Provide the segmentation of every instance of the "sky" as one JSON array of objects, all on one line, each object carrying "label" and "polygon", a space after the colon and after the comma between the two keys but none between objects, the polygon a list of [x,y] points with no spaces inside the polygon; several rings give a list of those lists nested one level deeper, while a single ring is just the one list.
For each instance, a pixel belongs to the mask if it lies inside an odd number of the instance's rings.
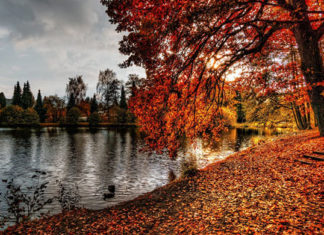
[{"label": "sky", "polygon": [[127,57],[119,53],[118,49],[122,34],[115,32],[116,25],[109,24],[109,19],[105,12],[106,8],[100,4],[100,0],[0,0],[0,92],[4,92],[7,98],[11,98],[13,94],[13,88],[18,80],[21,85],[28,80],[35,97],[37,93],[37,89],[41,90],[43,96],[54,95],[64,96],[68,78],[83,74],[83,79],[88,87],[87,95],[91,96],[95,92],[100,70],[111,69],[116,73],[118,79],[126,81],[129,74],[135,73],[141,76],[145,76],[144,69],[137,67],[122,69],[117,66],[123,62]]}]

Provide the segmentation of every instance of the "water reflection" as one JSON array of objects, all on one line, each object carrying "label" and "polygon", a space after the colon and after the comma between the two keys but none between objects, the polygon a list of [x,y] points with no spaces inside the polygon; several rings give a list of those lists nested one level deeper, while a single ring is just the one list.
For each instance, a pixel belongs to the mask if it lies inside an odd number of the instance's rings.
[{"label": "water reflection", "polygon": [[[146,153],[141,150],[144,144],[137,130],[133,128],[127,129],[88,129],[84,128],[74,129],[53,128],[33,129],[10,129],[0,128],[0,179],[7,179],[14,178],[16,182],[21,184],[30,183],[33,173],[37,170],[47,172],[42,177],[49,182],[46,192],[48,196],[56,196],[62,191],[60,187],[64,184],[65,189],[77,188],[78,205],[93,209],[101,209],[123,201],[132,199],[141,194],[151,191],[172,181],[181,175],[182,166],[188,163],[188,156],[194,156],[193,162],[200,168],[214,161],[219,160],[234,152],[249,146],[252,137],[258,136],[258,133],[235,129],[230,130],[221,137],[219,142],[214,144],[212,148],[207,148],[200,140],[195,147],[189,145],[186,149],[181,150],[177,159],[171,160],[166,154]],[[60,201],[55,201],[47,207],[53,214],[61,211]],[[7,208],[1,203],[0,209],[3,214]],[[0,193],[5,191],[4,185],[0,183]],[[113,196],[107,194],[113,194],[108,188],[114,186]]]}]

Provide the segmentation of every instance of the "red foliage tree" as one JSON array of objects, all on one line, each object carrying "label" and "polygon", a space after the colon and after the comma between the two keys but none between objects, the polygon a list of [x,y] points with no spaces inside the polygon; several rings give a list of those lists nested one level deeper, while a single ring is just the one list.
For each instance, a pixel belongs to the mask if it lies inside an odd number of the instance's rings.
[{"label": "red foliage tree", "polygon": [[216,130],[210,125],[204,126],[200,119],[196,119],[197,109],[202,110],[205,117],[219,117],[219,108],[210,109],[214,103],[219,105],[222,101],[222,89],[226,75],[230,72],[233,67],[244,64],[287,45],[298,48],[300,63],[299,67],[307,84],[310,101],[319,125],[320,134],[324,136],[324,107],[323,86],[324,74],[322,52],[319,43],[324,33],[324,4],[318,0],[178,0],[169,1],[155,0],[100,0],[108,7],[107,11],[112,23],[117,24],[117,31],[128,33],[120,43],[120,51],[130,57],[120,66],[125,67],[135,64],[144,67],[147,72],[147,82],[134,102],[135,106],[135,112],[144,128],[154,140],[155,145],[165,145],[162,135],[175,135],[175,139],[183,135],[180,129],[193,119],[188,131],[197,126],[199,130],[206,128],[210,131]]}]

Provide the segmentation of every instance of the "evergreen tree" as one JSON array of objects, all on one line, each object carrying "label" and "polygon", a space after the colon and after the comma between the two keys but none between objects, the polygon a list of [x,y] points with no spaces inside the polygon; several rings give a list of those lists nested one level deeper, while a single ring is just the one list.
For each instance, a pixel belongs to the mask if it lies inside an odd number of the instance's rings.
[{"label": "evergreen tree", "polygon": [[35,107],[34,108],[36,112],[37,112],[39,116],[40,122],[44,122],[45,120],[46,113],[46,109],[44,107],[42,98],[40,90],[39,89],[38,93]]},{"label": "evergreen tree", "polygon": [[34,103],[34,98],[32,92],[31,93],[29,82],[27,81],[28,82],[24,84],[24,85],[21,101],[21,106],[25,109],[32,107]]},{"label": "evergreen tree", "polygon": [[0,95],[0,109],[1,109],[5,107],[6,107],[6,100],[5,96],[3,92],[1,92]]},{"label": "evergreen tree", "polygon": [[19,82],[18,81],[14,88],[14,92],[13,97],[12,104],[15,105],[21,106],[22,105],[21,102],[21,90]]},{"label": "evergreen tree", "polygon": [[74,107],[76,104],[75,98],[73,93],[72,92],[69,96],[69,98],[67,106],[67,111]]},{"label": "evergreen tree", "polygon": [[93,97],[90,102],[90,112],[93,113],[98,111],[98,105],[95,94],[94,93]]},{"label": "evergreen tree", "polygon": [[127,109],[127,106],[126,97],[124,85],[122,85],[121,90],[120,106],[120,108]]}]

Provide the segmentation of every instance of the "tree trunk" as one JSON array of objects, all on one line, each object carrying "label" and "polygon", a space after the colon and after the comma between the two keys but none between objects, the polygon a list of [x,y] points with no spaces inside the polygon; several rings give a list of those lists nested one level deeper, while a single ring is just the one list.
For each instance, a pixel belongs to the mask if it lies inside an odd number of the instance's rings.
[{"label": "tree trunk", "polygon": [[319,38],[314,31],[311,26],[309,22],[304,21],[296,26],[293,31],[295,36],[298,47],[299,54],[301,59],[301,70],[305,78],[307,86],[309,86],[308,93],[313,111],[318,125],[319,131],[321,136],[324,136],[324,96],[321,94],[324,93],[324,86],[318,84],[324,81],[324,75],[323,62],[320,51],[319,46]]}]

